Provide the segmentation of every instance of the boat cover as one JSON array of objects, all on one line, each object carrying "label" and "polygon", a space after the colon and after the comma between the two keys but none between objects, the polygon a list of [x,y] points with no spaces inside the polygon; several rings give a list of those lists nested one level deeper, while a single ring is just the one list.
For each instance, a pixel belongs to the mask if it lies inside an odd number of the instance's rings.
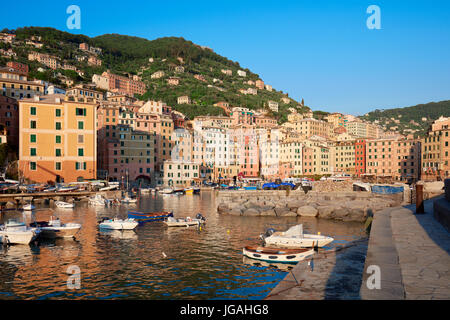
[{"label": "boat cover", "polygon": [[285,236],[294,237],[292,236],[299,237],[303,237],[303,228],[302,224],[300,224],[295,226],[294,226],[290,228],[285,232]]}]

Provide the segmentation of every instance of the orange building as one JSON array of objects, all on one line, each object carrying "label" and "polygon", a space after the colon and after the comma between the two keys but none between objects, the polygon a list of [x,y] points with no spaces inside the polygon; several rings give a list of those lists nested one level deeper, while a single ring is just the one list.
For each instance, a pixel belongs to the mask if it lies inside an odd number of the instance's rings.
[{"label": "orange building", "polygon": [[19,171],[20,177],[30,181],[41,183],[51,182],[72,182],[96,178],[96,156],[97,152],[96,133],[96,104],[80,102],[75,99],[70,100],[65,95],[48,95],[19,101]]}]

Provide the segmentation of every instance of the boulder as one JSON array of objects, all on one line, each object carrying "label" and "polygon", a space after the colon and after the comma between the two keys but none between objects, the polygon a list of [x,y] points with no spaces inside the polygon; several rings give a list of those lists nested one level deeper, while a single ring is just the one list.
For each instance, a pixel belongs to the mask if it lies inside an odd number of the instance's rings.
[{"label": "boulder", "polygon": [[301,216],[316,217],[318,213],[318,211],[315,207],[308,205],[306,206],[305,206],[298,208],[297,213],[297,215]]},{"label": "boulder", "polygon": [[259,216],[260,214],[259,210],[258,210],[254,208],[249,208],[242,212],[243,217],[244,216]]},{"label": "boulder", "polygon": [[260,212],[260,216],[276,216],[275,210],[271,209],[263,211]]},{"label": "boulder", "polygon": [[283,211],[277,216],[288,217],[296,217],[297,215],[297,213],[292,211]]},{"label": "boulder", "polygon": [[338,208],[334,210],[333,211],[333,215],[335,219],[340,220],[344,220],[345,217],[349,215],[349,212],[347,208]]},{"label": "boulder", "polygon": [[329,205],[325,206],[321,206],[317,207],[318,213],[318,217],[320,218],[329,219],[333,218],[333,210],[337,208],[336,207]]},{"label": "boulder", "polygon": [[230,210],[228,205],[225,203],[220,203],[217,208],[217,210],[219,214],[226,213]]},{"label": "boulder", "polygon": [[289,208],[285,207],[277,207],[273,210],[275,210],[277,216],[281,216],[286,212],[290,212]]},{"label": "boulder", "polygon": [[234,208],[232,209],[228,212],[226,212],[230,215],[237,216],[241,216],[242,214],[242,210],[238,208]]}]

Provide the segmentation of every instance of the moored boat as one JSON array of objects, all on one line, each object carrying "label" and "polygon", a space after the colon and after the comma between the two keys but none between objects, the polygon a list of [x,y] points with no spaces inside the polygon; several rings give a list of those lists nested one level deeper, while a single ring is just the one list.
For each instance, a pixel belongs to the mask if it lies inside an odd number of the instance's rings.
[{"label": "moored boat", "polygon": [[2,226],[0,226],[0,243],[9,244],[23,244],[27,245],[36,239],[40,232],[40,228],[32,228],[28,227],[25,223],[18,221],[14,219],[10,219]]},{"label": "moored boat", "polygon": [[266,245],[277,246],[291,248],[314,247],[322,247],[332,242],[334,238],[318,234],[304,234],[302,224],[299,224],[290,228],[284,232],[277,232],[272,229],[267,230],[265,234],[261,235]]},{"label": "moored boat", "polygon": [[192,195],[194,193],[194,189],[192,188],[185,188],[184,191],[185,194],[188,195]]},{"label": "moored boat", "polygon": [[45,238],[74,238],[80,229],[81,228],[81,224],[74,223],[70,223],[62,224],[58,217],[54,220],[52,216],[49,222],[44,221],[36,222],[29,225],[39,228],[41,231],[41,236]]},{"label": "moored boat", "polygon": [[24,211],[30,211],[35,210],[35,206],[30,203],[31,204],[24,205],[23,208]]},{"label": "moored boat", "polygon": [[143,213],[145,212],[128,211],[128,218],[138,220],[136,221],[140,222],[161,221],[162,220],[169,217],[173,217],[173,212],[151,212]]},{"label": "moored boat", "polygon": [[201,191],[200,187],[194,187],[193,190],[194,194],[200,194],[200,190]]},{"label": "moored boat", "polygon": [[89,204],[95,206],[106,206],[107,203],[105,199],[100,194],[96,194],[94,197],[90,197],[89,200]]},{"label": "moored boat", "polygon": [[65,202],[61,201],[56,201],[55,204],[58,208],[63,208],[67,209],[70,208],[74,208],[74,204],[72,203]]},{"label": "moored boat", "polygon": [[186,227],[204,224],[206,222],[206,218],[201,215],[202,214],[197,214],[195,219],[193,219],[189,217],[183,218],[179,218],[169,217],[164,219],[164,223],[169,227]]},{"label": "moored boat", "polygon": [[314,253],[314,249],[308,249],[304,248],[296,249],[283,249],[279,248],[257,247],[247,246],[243,248],[243,255],[248,257],[254,259],[270,262],[287,263],[297,263],[307,258],[312,257]]},{"label": "moored boat", "polygon": [[164,188],[166,189],[163,189],[161,193],[164,194],[171,194],[173,193],[173,189],[169,188]]},{"label": "moored boat", "polygon": [[99,223],[99,227],[100,229],[113,230],[133,230],[138,224],[139,223],[134,220],[129,218],[124,220],[115,218],[113,219],[105,219]]},{"label": "moored boat", "polygon": [[135,198],[131,198],[127,196],[127,197],[124,198],[120,201],[123,203],[129,204],[133,204],[137,203],[137,199]]}]

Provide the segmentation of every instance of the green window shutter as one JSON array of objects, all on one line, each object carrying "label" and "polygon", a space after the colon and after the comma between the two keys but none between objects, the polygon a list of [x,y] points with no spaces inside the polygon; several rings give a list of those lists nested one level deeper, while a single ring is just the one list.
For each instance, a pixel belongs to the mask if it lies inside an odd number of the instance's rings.
[{"label": "green window shutter", "polygon": [[60,117],[61,115],[61,109],[56,109],[55,112],[56,117]]},{"label": "green window shutter", "polygon": [[78,151],[78,156],[84,156],[84,149],[83,148],[79,148]]},{"label": "green window shutter", "polygon": [[56,138],[56,143],[59,143],[57,144],[61,143],[61,136],[57,135]]},{"label": "green window shutter", "polygon": [[36,156],[36,148],[31,148],[30,151],[30,155],[32,156]]},{"label": "green window shutter", "polygon": [[32,115],[36,115],[36,107],[31,107],[30,110],[30,114]]},{"label": "green window shutter", "polygon": [[83,169],[86,170],[87,165],[85,161],[83,164]]},{"label": "green window shutter", "polygon": [[56,130],[61,130],[61,123],[60,122],[56,122],[55,127],[56,125]]},{"label": "green window shutter", "polygon": [[61,149],[56,149],[56,151],[55,152],[57,157],[60,157],[61,155]]},{"label": "green window shutter", "polygon": [[86,116],[86,109],[83,109],[83,116]]},{"label": "green window shutter", "polygon": [[83,121],[79,121],[78,124],[78,129],[82,129],[80,130],[84,129],[84,122]]},{"label": "green window shutter", "polygon": [[36,135],[35,134],[31,134],[30,137],[30,142],[35,143],[36,141]]},{"label": "green window shutter", "polygon": [[76,161],[75,166],[76,170],[79,170],[79,163],[77,162]]},{"label": "green window shutter", "polygon": [[61,171],[61,162],[56,162],[56,166],[55,169],[59,171],[60,169]]}]

